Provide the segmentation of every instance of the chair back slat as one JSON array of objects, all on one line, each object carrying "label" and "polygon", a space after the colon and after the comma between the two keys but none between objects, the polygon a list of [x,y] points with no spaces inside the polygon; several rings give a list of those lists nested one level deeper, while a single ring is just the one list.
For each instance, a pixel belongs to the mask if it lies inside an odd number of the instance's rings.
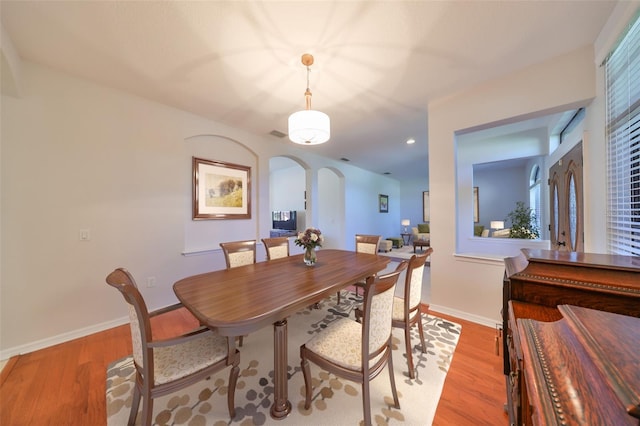
[{"label": "chair back slat", "polygon": [[401,272],[407,268],[407,262],[403,260],[394,272],[382,275],[367,278],[364,297],[363,314],[363,352],[363,360],[367,360],[381,352],[386,345],[391,335],[392,325],[393,299],[395,291],[395,286]]},{"label": "chair back slat", "polygon": [[273,237],[271,238],[263,238],[262,241],[265,247],[268,260],[272,260],[289,256],[289,241],[287,237]]},{"label": "chair back slat", "polygon": [[409,262],[405,286],[405,293],[404,297],[409,299],[409,310],[414,310],[421,302],[423,278],[426,261],[433,250],[430,246],[423,254],[412,256]]},{"label": "chair back slat", "polygon": [[391,320],[393,303],[393,299],[395,287],[393,286],[386,291],[379,293],[372,297],[371,302],[369,322],[369,353],[377,351],[381,346],[385,344],[388,339],[391,332]]},{"label": "chair back slat", "polygon": [[225,258],[227,269],[254,263],[256,262],[256,240],[247,240],[242,241],[219,243],[223,251]]},{"label": "chair back slat", "polygon": [[120,291],[128,305],[134,362],[140,368],[143,366],[147,367],[150,363],[152,368],[152,360],[149,361],[145,358],[150,352],[146,344],[153,339],[147,306],[143,298],[138,289],[135,281],[131,274],[124,268],[118,268],[108,275],[106,279],[107,283]]},{"label": "chair back slat", "polygon": [[243,252],[229,253],[228,257],[229,259],[229,268],[232,268],[245,265],[254,263],[253,259],[254,255],[251,251],[245,251]]},{"label": "chair back slat", "polygon": [[134,362],[139,366],[143,365],[143,339],[141,331],[141,327],[140,323],[136,309],[133,305],[129,305],[129,312],[130,326],[132,341],[132,345]]},{"label": "chair back slat", "polygon": [[372,235],[356,234],[355,238],[355,242],[356,252],[372,254],[376,254],[378,252],[381,236],[377,235]]}]

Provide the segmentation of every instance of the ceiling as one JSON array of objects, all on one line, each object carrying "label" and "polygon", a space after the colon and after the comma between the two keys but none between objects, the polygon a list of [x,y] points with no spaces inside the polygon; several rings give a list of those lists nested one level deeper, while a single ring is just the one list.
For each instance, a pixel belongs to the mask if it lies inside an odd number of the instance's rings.
[{"label": "ceiling", "polygon": [[[593,43],[615,5],[614,1],[339,1],[250,2],[246,1],[0,1],[2,28],[21,58],[194,113],[263,136],[277,145],[292,142],[269,134],[274,130],[286,133],[288,115],[303,108],[307,73],[299,58],[305,51],[315,56],[310,78],[313,108],[331,116],[331,139],[327,144],[304,147],[310,151],[335,159],[347,158],[354,165],[402,180],[427,176],[427,104],[433,100]],[[417,140],[413,146],[404,143],[409,137]]]}]

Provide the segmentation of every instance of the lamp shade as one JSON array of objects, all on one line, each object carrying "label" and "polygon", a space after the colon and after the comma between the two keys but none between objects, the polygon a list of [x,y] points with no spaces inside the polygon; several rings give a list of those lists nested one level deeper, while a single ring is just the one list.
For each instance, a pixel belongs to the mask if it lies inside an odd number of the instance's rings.
[{"label": "lamp shade", "polygon": [[504,221],[491,221],[490,223],[490,227],[493,229],[498,229],[496,230],[503,229],[504,229]]},{"label": "lamp shade", "polygon": [[401,225],[404,226],[409,226],[410,224],[410,220],[408,219],[404,219],[401,221]]},{"label": "lamp shade", "polygon": [[289,139],[295,143],[309,145],[321,144],[329,140],[330,136],[330,120],[328,115],[322,112],[314,110],[301,110],[290,115],[288,121],[288,127]]}]

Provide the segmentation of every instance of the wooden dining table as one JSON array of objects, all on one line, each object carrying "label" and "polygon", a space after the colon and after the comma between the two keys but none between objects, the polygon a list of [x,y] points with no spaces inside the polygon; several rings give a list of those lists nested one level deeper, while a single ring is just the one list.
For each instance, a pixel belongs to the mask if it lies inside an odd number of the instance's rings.
[{"label": "wooden dining table", "polygon": [[[177,281],[173,286],[175,294],[185,307],[203,324],[225,336],[244,336],[273,323],[274,329],[274,399],[269,413],[275,419],[282,419],[291,412],[291,404],[288,399],[287,366],[287,317],[328,297],[356,282],[363,280],[385,269],[390,261],[389,257],[336,249],[326,249],[318,252],[317,263],[313,266],[304,265],[302,254],[191,276]],[[235,354],[235,338],[228,338],[229,354]]]}]

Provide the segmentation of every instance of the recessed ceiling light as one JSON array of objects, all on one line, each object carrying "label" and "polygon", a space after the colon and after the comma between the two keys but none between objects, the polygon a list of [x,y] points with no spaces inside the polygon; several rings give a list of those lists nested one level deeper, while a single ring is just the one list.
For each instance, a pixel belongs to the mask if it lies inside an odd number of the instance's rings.
[{"label": "recessed ceiling light", "polygon": [[415,139],[411,138],[410,138],[405,142],[408,144],[414,144],[416,142]]}]

